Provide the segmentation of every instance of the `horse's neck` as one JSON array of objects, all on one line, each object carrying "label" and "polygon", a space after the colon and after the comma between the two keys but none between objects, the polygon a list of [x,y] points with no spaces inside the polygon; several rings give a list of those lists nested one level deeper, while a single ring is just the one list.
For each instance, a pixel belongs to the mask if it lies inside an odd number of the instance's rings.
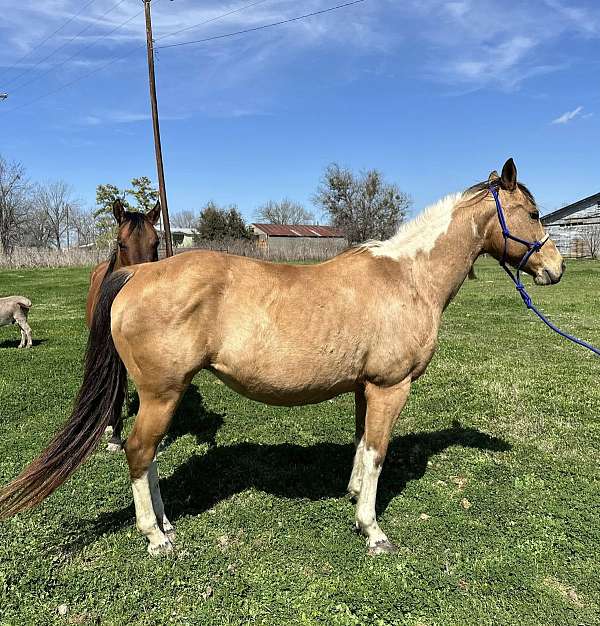
[{"label": "horse's neck", "polygon": [[446,232],[440,235],[421,264],[420,259],[415,259],[418,275],[431,291],[431,301],[438,306],[440,315],[457,293],[472,268],[475,261],[482,251],[487,230],[492,214],[490,207],[483,202],[458,202],[454,209]]}]

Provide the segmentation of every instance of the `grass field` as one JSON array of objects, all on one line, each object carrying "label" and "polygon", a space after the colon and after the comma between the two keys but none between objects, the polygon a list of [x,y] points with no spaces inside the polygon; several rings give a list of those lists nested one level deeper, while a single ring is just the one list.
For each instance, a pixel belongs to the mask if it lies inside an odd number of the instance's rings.
[{"label": "grass field", "polygon": [[[267,407],[239,397],[207,374],[196,377],[159,455],[163,498],[178,532],[175,555],[159,559],[148,557],[145,542],[135,529],[131,494],[124,457],[100,450],[68,482],[37,509],[0,524],[0,625],[115,624],[280,625],[295,624],[448,626],[453,625],[600,625],[600,360],[554,335],[526,311],[500,269],[488,261],[478,265],[479,280],[467,282],[445,315],[438,352],[425,376],[415,384],[408,406],[399,421],[381,479],[378,506],[381,526],[400,548],[398,555],[368,558],[363,539],[352,533],[353,506],[344,496],[353,456],[353,399],[348,395],[320,405],[292,409]],[[7,483],[37,454],[66,418],[79,384],[86,333],[83,321],[88,271],[80,269],[5,271],[0,276],[0,294],[22,293],[34,301],[30,319],[37,345],[29,351],[17,351],[18,334],[13,327],[0,328],[0,483]],[[533,296],[558,324],[600,345],[599,303],[600,263],[570,262],[563,282],[552,288],[532,288]]]}]

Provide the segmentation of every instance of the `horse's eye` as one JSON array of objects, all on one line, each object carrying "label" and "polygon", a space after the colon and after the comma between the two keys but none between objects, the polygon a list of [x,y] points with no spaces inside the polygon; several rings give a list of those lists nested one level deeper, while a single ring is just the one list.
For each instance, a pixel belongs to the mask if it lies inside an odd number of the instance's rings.
[{"label": "horse's eye", "polygon": [[120,249],[125,250],[127,247],[123,242],[119,241],[118,240],[118,245]]},{"label": "horse's eye", "polygon": [[540,217],[539,211],[531,211],[529,214],[530,218],[535,221],[537,221],[541,218]]}]

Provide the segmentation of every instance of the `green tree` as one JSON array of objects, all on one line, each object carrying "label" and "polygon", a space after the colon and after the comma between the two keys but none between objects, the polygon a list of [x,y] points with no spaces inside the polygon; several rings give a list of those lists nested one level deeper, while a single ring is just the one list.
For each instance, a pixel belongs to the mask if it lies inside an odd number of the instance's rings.
[{"label": "green tree", "polygon": [[151,180],[145,176],[131,179],[131,184],[132,188],[125,190],[125,194],[132,196],[136,202],[135,208],[139,211],[147,212],[155,206],[159,196],[158,190],[153,186]]},{"label": "green tree", "polygon": [[226,215],[227,231],[227,236],[236,239],[242,239],[249,238],[249,231],[243,217],[237,207],[232,205],[227,211]]},{"label": "green tree", "polygon": [[196,226],[197,234],[197,238],[208,240],[241,239],[240,238],[249,238],[248,230],[243,217],[235,205],[231,205],[224,208],[220,207],[210,200],[201,212]]},{"label": "green tree", "polygon": [[113,204],[118,198],[127,210],[131,210],[131,206],[127,200],[124,192],[114,185],[110,184],[102,184],[97,186],[96,193],[96,208],[93,213],[97,234],[96,241],[96,245],[103,248],[111,245],[116,236],[117,226],[114,219],[112,211]]},{"label": "green tree", "polygon": [[[102,184],[97,186],[96,195],[96,209],[93,214],[95,219],[98,234],[96,242],[100,247],[110,246],[116,236],[116,226],[112,211],[114,200],[120,199],[126,210],[146,212],[153,208],[158,198],[158,192],[148,177],[143,176],[131,179],[131,188],[123,190],[112,184]],[[127,196],[132,197],[133,203],[128,200]]]},{"label": "green tree", "polygon": [[105,214],[112,215],[112,207],[115,200],[120,199],[126,209],[130,210],[131,206],[126,199],[126,192],[111,184],[102,184],[97,186],[96,193],[96,209],[94,213],[95,217]]},{"label": "green tree", "polygon": [[321,184],[314,197],[314,202],[330,217],[331,224],[343,230],[349,243],[357,243],[372,239],[385,239],[393,235],[404,219],[411,204],[410,196],[399,189],[397,185],[386,183],[381,173],[375,169],[355,175],[351,170],[342,168],[336,164],[331,164],[326,168]]}]

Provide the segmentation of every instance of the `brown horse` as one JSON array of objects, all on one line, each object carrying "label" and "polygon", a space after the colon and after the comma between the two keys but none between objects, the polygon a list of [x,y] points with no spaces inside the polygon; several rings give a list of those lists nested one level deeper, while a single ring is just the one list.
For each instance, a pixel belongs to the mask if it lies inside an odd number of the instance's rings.
[{"label": "brown horse", "polygon": [[109,260],[101,263],[94,268],[91,275],[86,307],[86,325],[90,328],[100,288],[106,276],[123,267],[158,260],[158,253],[159,237],[154,227],[160,218],[160,204],[157,202],[154,208],[145,213],[126,211],[121,201],[117,198],[112,205],[113,214],[118,225],[117,244]]},{"label": "brown horse", "polygon": [[[118,225],[117,244],[109,260],[103,262],[95,267],[91,275],[86,307],[86,325],[91,328],[94,312],[102,284],[106,278],[119,269],[133,265],[158,260],[158,253],[159,237],[154,227],[160,216],[160,205],[158,201],[152,210],[146,213],[126,211],[121,201],[118,199],[113,202],[113,214]],[[121,433],[123,425],[123,421],[120,415],[116,421],[108,425],[107,433],[110,437],[107,447],[109,451],[118,451],[122,449]]]},{"label": "brown horse", "polygon": [[[518,182],[513,159],[506,162],[500,177],[493,171],[488,181],[437,202],[388,241],[365,243],[321,264],[309,266],[274,264],[212,252],[192,252],[151,264],[136,266],[115,273],[102,286],[88,345],[83,383],[69,422],[43,453],[0,493],[0,517],[6,517],[41,501],[68,477],[95,448],[107,424],[120,412],[127,372],[136,383],[141,406],[125,448],[131,477],[138,529],[148,538],[150,554],[171,551],[174,530],[166,517],[160,492],[155,454],[184,392],[197,371],[206,368],[237,392],[260,402],[286,406],[316,403],[350,391],[356,395],[356,455],[347,491],[357,499],[356,526],[365,535],[370,553],[390,552],[395,549],[378,525],[375,514],[377,483],[394,424],[405,404],[412,382],[424,373],[435,351],[442,312],[454,297],[480,253],[502,258],[504,242],[489,184],[497,186],[511,233],[527,240],[541,240],[544,233],[532,194]],[[540,286],[559,282],[565,265],[553,242],[549,241],[528,259],[525,269]],[[515,265],[525,252],[525,245],[510,241],[506,249],[508,261]]]}]

